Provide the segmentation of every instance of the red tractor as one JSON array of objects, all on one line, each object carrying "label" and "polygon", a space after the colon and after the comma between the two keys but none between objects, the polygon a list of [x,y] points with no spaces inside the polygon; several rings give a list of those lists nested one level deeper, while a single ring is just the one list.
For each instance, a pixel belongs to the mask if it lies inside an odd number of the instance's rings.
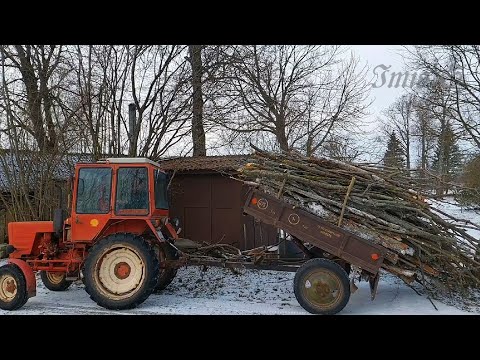
[{"label": "red tractor", "polygon": [[47,288],[53,291],[62,291],[67,289],[74,280],[82,279],[89,296],[100,306],[110,309],[124,309],[133,308],[145,301],[154,290],[162,289],[172,281],[176,274],[179,253],[173,242],[178,238],[178,221],[169,222],[167,190],[168,176],[157,163],[145,158],[112,158],[94,163],[80,163],[76,165],[73,181],[71,215],[66,220],[62,209],[55,210],[53,221],[23,222],[8,223],[8,259],[0,260],[0,308],[6,310],[17,310],[36,294],[36,280],[34,272],[40,271],[41,280]]}]

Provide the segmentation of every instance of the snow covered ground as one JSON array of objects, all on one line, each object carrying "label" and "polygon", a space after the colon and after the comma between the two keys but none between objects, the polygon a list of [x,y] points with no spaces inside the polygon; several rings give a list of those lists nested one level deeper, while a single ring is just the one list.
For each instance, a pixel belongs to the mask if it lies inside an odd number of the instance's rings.
[{"label": "snow covered ground", "polygon": [[[430,200],[431,205],[440,210],[458,219],[467,220],[472,222],[476,224],[480,224],[480,212],[463,207],[457,205],[455,201],[452,197],[448,197],[443,201]],[[467,233],[477,239],[480,239],[480,230],[472,229],[467,229]]]},{"label": "snow covered ground", "polygon": [[[212,314],[237,315],[250,314],[279,315],[283,314],[294,315],[309,315],[297,302],[293,293],[293,273],[269,271],[244,270],[239,274],[234,274],[229,269],[209,268],[204,273],[200,267],[181,268],[172,284],[160,294],[152,294],[142,305],[135,309],[120,311],[110,311],[96,305],[85,292],[81,283],[75,283],[66,292],[51,292],[39,281],[36,297],[30,299],[21,310],[10,312],[0,310],[0,314],[66,314],[73,315],[96,314],[186,314],[205,315]],[[361,282],[357,291],[352,295],[348,304],[340,314],[403,314],[474,314],[469,312],[434,301],[439,310],[437,312],[427,298],[417,294],[398,279],[388,274],[383,274],[378,287],[377,298],[371,302],[368,283]]]}]

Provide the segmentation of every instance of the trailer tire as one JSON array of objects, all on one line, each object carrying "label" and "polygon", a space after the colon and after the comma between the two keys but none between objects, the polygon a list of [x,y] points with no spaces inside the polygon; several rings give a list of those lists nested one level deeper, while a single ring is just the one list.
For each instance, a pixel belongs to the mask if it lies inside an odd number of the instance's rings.
[{"label": "trailer tire", "polygon": [[313,314],[318,314],[331,315],[340,312],[348,303],[350,296],[350,288],[348,275],[342,267],[333,261],[325,259],[314,258],[306,262],[297,270],[294,280],[294,290],[295,296],[299,304],[307,311]]},{"label": "trailer tire", "polygon": [[66,280],[66,273],[57,273],[53,272],[41,271],[40,274],[41,279],[46,288],[51,291],[64,291],[68,289],[73,282]]},{"label": "trailer tire", "polygon": [[28,298],[27,288],[25,276],[19,268],[19,267],[13,264],[8,264],[0,267],[0,309],[12,311],[20,308],[27,302]]},{"label": "trailer tire", "polygon": [[84,277],[85,288],[91,299],[104,308],[118,310],[134,308],[145,301],[154,290],[159,274],[159,261],[153,249],[143,237],[128,233],[116,233],[108,236],[98,241],[90,250],[86,260],[83,273]]},{"label": "trailer tire", "polygon": [[[155,288],[155,292],[159,292],[163,290],[172,282],[176,275],[178,269],[174,268],[164,268],[159,270],[160,272],[157,284]],[[172,260],[177,260],[178,256],[177,252],[172,247],[165,243],[160,245],[158,249],[160,261],[163,261],[163,259]]]}]

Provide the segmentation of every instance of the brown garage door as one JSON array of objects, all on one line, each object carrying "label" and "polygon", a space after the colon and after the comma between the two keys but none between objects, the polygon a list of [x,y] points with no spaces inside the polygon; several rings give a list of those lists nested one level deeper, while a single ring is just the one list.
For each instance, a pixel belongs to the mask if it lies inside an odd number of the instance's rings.
[{"label": "brown garage door", "polygon": [[171,202],[170,211],[172,217],[179,217],[182,225],[183,232],[181,236],[200,242],[217,243],[229,243],[241,249],[246,249],[264,245],[270,245],[276,242],[276,229],[270,226],[256,222],[251,216],[242,215],[242,209],[245,198],[246,188],[239,182],[218,174],[189,174],[187,175],[176,175],[172,181],[171,192]]}]

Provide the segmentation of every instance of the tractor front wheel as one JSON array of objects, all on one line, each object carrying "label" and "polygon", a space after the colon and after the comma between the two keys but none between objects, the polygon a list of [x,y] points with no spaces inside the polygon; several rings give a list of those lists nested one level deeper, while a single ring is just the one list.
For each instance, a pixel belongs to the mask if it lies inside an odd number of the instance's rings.
[{"label": "tractor front wheel", "polygon": [[128,233],[112,234],[97,242],[90,250],[86,260],[83,273],[84,277],[85,288],[91,299],[104,308],[117,310],[133,308],[145,301],[153,291],[157,283],[159,274],[159,261],[153,249],[142,237]]},{"label": "tractor front wheel", "polygon": [[5,310],[16,310],[22,307],[27,302],[28,298],[26,282],[25,278],[21,270],[15,264],[10,264],[0,267],[0,309]]},{"label": "tractor front wheel", "polygon": [[52,291],[63,291],[67,290],[72,283],[72,281],[66,280],[66,273],[56,272],[41,271],[40,276],[42,281],[46,288]]}]

